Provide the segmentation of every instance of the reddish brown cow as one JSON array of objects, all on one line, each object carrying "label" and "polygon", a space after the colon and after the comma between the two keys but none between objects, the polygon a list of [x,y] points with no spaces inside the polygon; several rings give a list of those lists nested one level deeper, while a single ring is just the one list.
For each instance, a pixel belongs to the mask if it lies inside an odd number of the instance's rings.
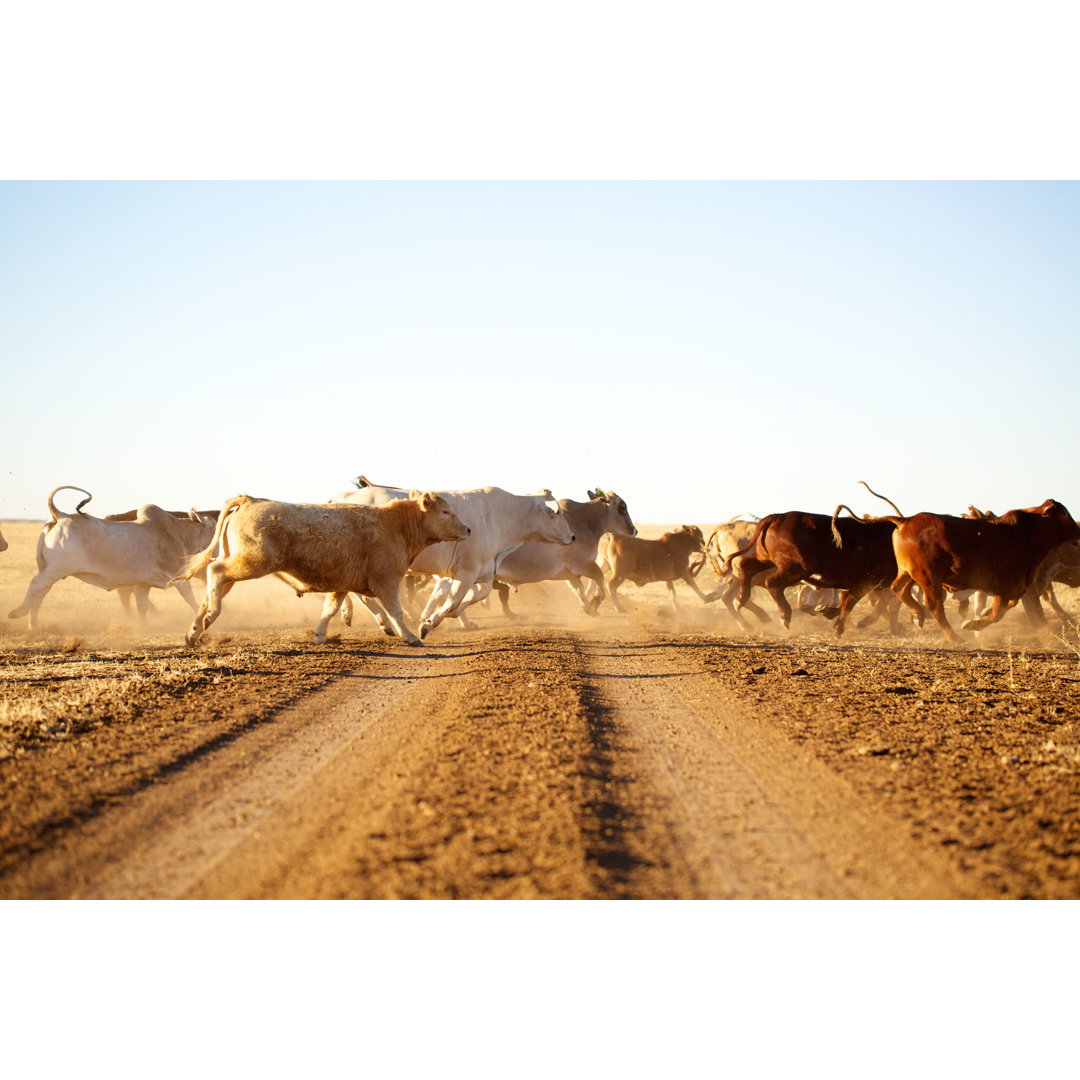
[{"label": "reddish brown cow", "polygon": [[[867,593],[890,584],[896,576],[896,564],[891,545],[892,525],[869,523],[853,518],[839,518],[839,508],[834,516],[795,511],[770,515],[762,519],[749,543],[726,559],[722,571],[729,572],[733,559],[741,557],[738,573],[742,581],[737,606],[746,605],[755,576],[774,599],[785,627],[789,628],[792,610],[783,592],[786,588],[804,581],[819,588],[836,588],[843,592],[834,628],[836,635],[842,636],[850,610]],[[770,568],[773,572],[762,581],[759,575]]]},{"label": "reddish brown cow", "polygon": [[961,629],[977,631],[998,621],[1007,610],[1022,599],[1030,619],[1043,626],[1046,620],[1036,596],[1026,595],[1040,565],[1055,547],[1080,538],[1080,529],[1065,506],[1050,498],[1038,507],[1014,510],[995,517],[969,518],[923,513],[908,517],[884,517],[873,520],[891,522],[895,527],[893,543],[899,573],[891,588],[916,615],[921,626],[925,611],[911,595],[912,586],[917,583],[925,596],[926,606],[951,644],[960,641],[945,617],[944,604],[945,590],[979,589],[993,596],[993,607],[987,617],[966,621]]},{"label": "reddish brown cow", "polygon": [[[702,600],[707,599],[694,579],[704,564],[704,537],[699,527],[685,524],[673,532],[664,534],[655,540],[608,532],[600,538],[598,561],[605,574],[612,603],[617,611],[623,612],[617,593],[618,586],[626,581],[632,581],[639,587],[654,582],[665,582],[670,592],[673,605],[678,607],[674,586],[676,579],[687,583]],[[702,557],[695,567],[690,567],[690,555],[700,553]]]}]

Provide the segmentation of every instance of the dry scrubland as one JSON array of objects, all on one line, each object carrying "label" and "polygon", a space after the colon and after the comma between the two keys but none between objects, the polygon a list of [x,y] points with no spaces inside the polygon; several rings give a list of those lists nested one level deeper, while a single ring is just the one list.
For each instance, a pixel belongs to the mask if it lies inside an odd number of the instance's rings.
[{"label": "dry scrubland", "polygon": [[[480,897],[907,896],[1080,898],[1080,646],[1075,631],[1038,640],[1017,611],[960,650],[943,649],[937,628],[893,639],[881,624],[836,642],[826,621],[796,614],[791,635],[774,622],[745,632],[716,604],[706,608],[680,584],[680,613],[672,613],[664,585],[620,590],[631,614],[585,618],[561,583],[527,587],[510,598],[521,619],[507,623],[494,599],[471,634],[448,623],[415,651],[383,638],[361,612],[351,629],[337,623],[325,647],[310,644],[320,598],[298,599],[276,579],[239,584],[226,599],[222,617],[195,651],[181,644],[192,614],[175,592],[151,594],[158,610],[147,632],[124,618],[117,597],[70,579],[53,588],[41,609],[43,632],[30,637],[22,620],[0,621],[0,897],[110,895]],[[38,524],[4,523],[9,549],[0,555],[0,603],[4,615],[20,601],[33,572]],[[250,788],[242,807],[220,802]],[[182,818],[190,833],[164,836]],[[706,592],[714,581],[707,565],[699,580]]]}]

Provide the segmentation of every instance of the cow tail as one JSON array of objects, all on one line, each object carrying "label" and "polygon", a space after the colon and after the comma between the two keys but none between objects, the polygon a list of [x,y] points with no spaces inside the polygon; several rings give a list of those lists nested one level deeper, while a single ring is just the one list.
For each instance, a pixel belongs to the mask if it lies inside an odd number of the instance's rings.
[{"label": "cow tail", "polygon": [[200,552],[189,557],[180,573],[168,583],[171,585],[177,581],[188,580],[196,573],[210,563],[219,544],[229,515],[238,508],[248,502],[252,501],[248,495],[242,494],[232,498],[225,503],[219,515],[213,536],[208,546]]},{"label": "cow tail", "polygon": [[759,522],[754,534],[744,547],[730,554],[725,560],[719,576],[725,577],[730,573],[733,560],[746,554],[756,545],[759,538],[763,533],[776,519],[776,515],[768,515]]},{"label": "cow tail", "polygon": [[58,520],[60,515],[55,506],[53,500],[54,496],[61,490],[75,490],[83,493],[87,497],[77,504],[75,512],[81,515],[83,506],[87,504],[94,497],[87,491],[79,487],[71,485],[60,485],[52,490],[48,497],[48,506],[54,525]]},{"label": "cow tail", "polygon": [[[834,543],[837,548],[842,548],[842,538],[838,528],[837,521],[841,510],[847,510],[853,520],[863,523],[878,523],[884,521],[890,521],[896,528],[906,520],[902,515],[897,516],[887,515],[878,516],[866,515],[859,516],[849,507],[841,503],[836,509],[831,520],[831,530]],[[891,502],[886,498],[884,501]]]},{"label": "cow tail", "polygon": [[874,491],[867,485],[865,481],[859,481],[871,494],[889,504],[899,518],[903,518],[903,515],[892,501],[886,497]]},{"label": "cow tail", "polygon": [[718,544],[716,554],[713,553],[714,542],[721,526],[717,526],[710,534],[705,545],[705,552],[708,558],[709,562],[717,576],[721,576],[721,565],[718,556]]},{"label": "cow tail", "polygon": [[847,510],[851,517],[860,520],[853,510],[845,504],[839,504],[831,517],[831,529],[834,545],[838,548],[842,548],[843,544],[842,537],[837,525],[837,519],[842,510]]}]

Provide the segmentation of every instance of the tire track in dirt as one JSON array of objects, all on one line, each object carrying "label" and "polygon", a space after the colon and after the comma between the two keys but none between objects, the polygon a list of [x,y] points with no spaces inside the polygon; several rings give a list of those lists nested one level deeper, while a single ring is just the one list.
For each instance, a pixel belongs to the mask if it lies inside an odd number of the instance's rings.
[{"label": "tire track in dirt", "polygon": [[[687,669],[677,645],[655,641],[592,643],[580,643],[581,662],[589,687],[590,709],[602,715],[607,740],[621,743],[619,766],[625,785],[634,784],[637,795],[620,816],[625,820],[619,840],[637,871],[619,884],[633,895],[666,894],[678,877],[690,878],[691,888],[676,895],[709,898],[951,898],[965,895],[965,888],[945,861],[916,845],[897,824],[866,805],[843,780],[709,685],[707,672]],[[668,838],[658,850],[682,864],[678,873],[639,850],[653,839],[634,835],[648,805],[653,833],[662,826]]]},{"label": "tire track in dirt", "polygon": [[[356,674],[345,675],[278,712],[272,719],[221,737],[161,769],[157,778],[138,787],[127,799],[105,806],[96,816],[69,830],[55,844],[27,860],[5,879],[5,891],[27,898],[164,898],[180,896],[247,834],[258,831],[258,825],[288,792],[303,786],[366,726],[395,708],[410,683],[408,674],[394,679],[377,672],[369,678],[369,692],[359,699]],[[381,657],[372,657],[373,667],[382,668]]]}]

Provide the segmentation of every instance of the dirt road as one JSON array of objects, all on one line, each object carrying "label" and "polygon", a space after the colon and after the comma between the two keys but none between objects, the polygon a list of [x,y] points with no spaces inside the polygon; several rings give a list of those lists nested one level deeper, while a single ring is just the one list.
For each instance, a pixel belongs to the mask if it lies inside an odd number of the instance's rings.
[{"label": "dirt road", "polygon": [[[525,627],[488,614],[477,632],[446,631],[422,649],[407,649],[361,629],[314,648],[294,632],[226,637],[197,655],[165,641],[134,651],[7,651],[6,671],[26,688],[94,678],[105,686],[116,664],[128,681],[86,708],[92,719],[0,760],[0,791],[6,803],[0,834],[0,897],[396,898],[886,898],[1080,895],[1075,663],[1063,655],[973,654],[872,643],[840,647],[824,636],[747,640],[668,625],[662,607],[642,605],[636,616],[595,619],[535,616]],[[128,703],[129,716],[117,722],[116,697]]]}]

